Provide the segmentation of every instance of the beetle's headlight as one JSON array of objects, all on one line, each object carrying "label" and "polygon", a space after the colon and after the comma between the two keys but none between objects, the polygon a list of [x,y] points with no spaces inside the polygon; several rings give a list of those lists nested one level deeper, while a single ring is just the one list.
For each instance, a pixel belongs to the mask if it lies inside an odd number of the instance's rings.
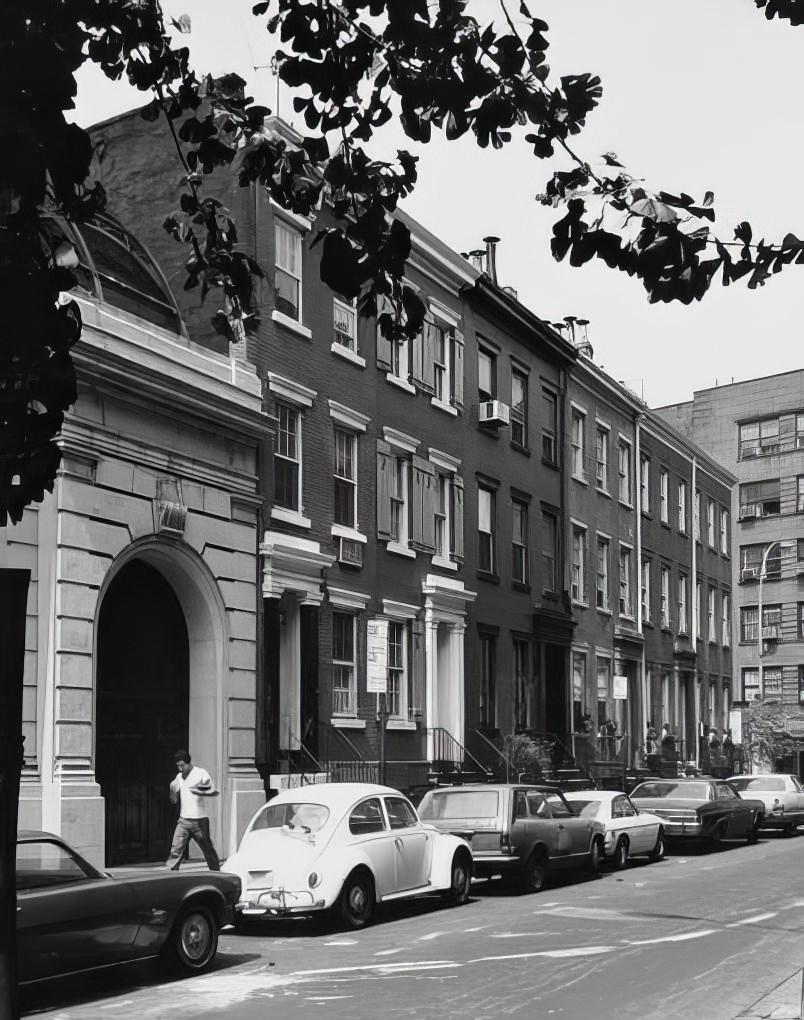
[{"label": "beetle's headlight", "polygon": [[315,872],[311,872],[308,878],[308,884],[311,889],[315,888],[320,884],[321,880],[321,876]]}]

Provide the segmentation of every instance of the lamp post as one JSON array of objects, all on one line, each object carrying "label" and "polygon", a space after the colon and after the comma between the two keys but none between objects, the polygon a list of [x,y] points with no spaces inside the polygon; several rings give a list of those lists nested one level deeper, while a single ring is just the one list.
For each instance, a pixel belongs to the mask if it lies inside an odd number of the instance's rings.
[{"label": "lamp post", "polygon": [[764,679],[762,657],[763,605],[762,599],[763,581],[766,575],[767,562],[771,551],[775,546],[779,547],[780,558],[783,549],[792,547],[794,543],[776,540],[768,544],[764,551],[759,572],[758,605],[758,635],[757,639],[758,661],[758,686],[760,697],[764,701]]}]

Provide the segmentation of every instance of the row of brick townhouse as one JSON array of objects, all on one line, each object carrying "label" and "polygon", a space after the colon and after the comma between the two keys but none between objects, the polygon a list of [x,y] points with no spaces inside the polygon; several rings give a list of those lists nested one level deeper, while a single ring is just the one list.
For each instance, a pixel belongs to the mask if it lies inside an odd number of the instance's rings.
[{"label": "row of brick townhouse", "polygon": [[735,642],[734,653],[735,701],[746,707],[758,701],[778,705],[781,712],[773,736],[775,766],[804,775],[804,540],[804,370],[797,371],[696,391],[691,401],[658,410],[673,427],[688,434],[739,479],[732,496],[732,516],[735,523],[732,583],[735,594]]},{"label": "row of brick townhouse", "polygon": [[[79,752],[47,736],[32,764],[29,791],[51,828],[69,828],[60,778],[77,762],[104,825],[92,834],[94,855],[113,863],[160,856],[170,835],[167,813],[155,809],[171,772],[171,745],[189,740],[192,755],[216,769],[223,793],[212,822],[223,853],[229,853],[258,790],[314,778],[377,776],[411,790],[437,779],[505,770],[500,743],[513,730],[549,739],[556,766],[586,715],[595,731],[611,720],[622,764],[644,765],[646,722],[672,724],[687,756],[695,756],[702,725],[725,725],[729,704],[729,475],[495,281],[492,247],[477,267],[409,219],[414,244],[407,275],[428,306],[425,328],[413,339],[392,344],[321,283],[311,238],[328,216],[323,206],[310,221],[275,207],[260,189],[238,187],[235,173],[206,184],[233,211],[242,247],[264,268],[259,325],[243,344],[228,346],[210,327],[215,301],[181,289],[184,251],[160,229],[175,175],[169,146],[134,112],[94,128],[100,174],[117,198],[115,212],[151,250],[179,301],[178,341],[204,378],[203,350],[218,374],[224,364],[251,404],[257,379],[262,400],[242,438],[202,443],[180,457],[173,438],[155,430],[143,483],[143,445],[126,439],[126,419],[115,420],[115,450],[136,503],[120,499],[109,487],[107,427],[91,413],[82,444],[95,468],[83,471],[82,556],[105,563],[82,625],[86,695]],[[177,379],[177,437],[188,401],[208,429],[222,403],[198,401],[198,385]],[[204,457],[224,457],[229,442],[241,494],[235,501],[215,498],[222,468],[205,466]],[[86,416],[108,386],[106,364],[88,380],[75,413]],[[152,487],[175,527],[149,526],[140,512]],[[138,508],[132,541],[114,543],[97,518],[122,524]],[[48,705],[53,679],[41,654],[33,686]],[[113,288],[115,260],[108,257],[107,301],[132,288]],[[147,760],[148,778],[139,788],[126,774]],[[138,748],[116,769],[113,747]],[[148,641],[126,629],[127,619],[148,630]],[[277,121],[272,126],[293,144],[294,131]],[[240,464],[251,443],[253,477]],[[206,537],[199,513],[218,522]],[[55,733],[70,720],[55,713]],[[142,293],[129,316],[143,313]]]}]

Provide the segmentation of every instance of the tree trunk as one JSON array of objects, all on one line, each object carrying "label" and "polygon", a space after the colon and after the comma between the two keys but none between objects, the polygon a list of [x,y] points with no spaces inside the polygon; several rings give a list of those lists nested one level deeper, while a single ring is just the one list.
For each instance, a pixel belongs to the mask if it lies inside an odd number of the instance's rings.
[{"label": "tree trunk", "polygon": [[16,901],[15,878],[16,838],[21,769],[23,764],[22,703],[27,597],[30,574],[28,570],[0,569],[0,1017],[17,1020],[19,1011],[16,976]]}]

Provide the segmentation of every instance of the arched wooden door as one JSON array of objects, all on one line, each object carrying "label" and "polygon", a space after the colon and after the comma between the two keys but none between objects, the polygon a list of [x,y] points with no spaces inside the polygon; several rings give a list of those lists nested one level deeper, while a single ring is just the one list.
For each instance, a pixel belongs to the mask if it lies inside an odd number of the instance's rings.
[{"label": "arched wooden door", "polygon": [[168,785],[175,774],[174,751],[187,746],[189,725],[189,647],[185,616],[172,588],[158,571],[137,559],[121,569],[108,588],[101,606],[97,635],[96,772],[105,804],[107,866],[164,860],[167,855],[175,821],[175,809],[169,802]]}]

